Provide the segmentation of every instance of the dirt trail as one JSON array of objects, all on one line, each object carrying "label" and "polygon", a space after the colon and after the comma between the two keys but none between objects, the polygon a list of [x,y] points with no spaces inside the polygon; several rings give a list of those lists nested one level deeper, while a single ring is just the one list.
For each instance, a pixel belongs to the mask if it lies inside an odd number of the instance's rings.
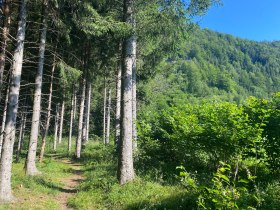
[{"label": "dirt trail", "polygon": [[81,165],[76,163],[71,162],[70,160],[64,159],[62,162],[71,166],[72,174],[71,176],[65,178],[61,178],[61,182],[64,184],[63,189],[56,197],[56,199],[60,205],[62,210],[71,209],[73,209],[67,205],[67,200],[74,195],[77,191],[77,189],[76,189],[79,183],[83,180],[81,168]]}]

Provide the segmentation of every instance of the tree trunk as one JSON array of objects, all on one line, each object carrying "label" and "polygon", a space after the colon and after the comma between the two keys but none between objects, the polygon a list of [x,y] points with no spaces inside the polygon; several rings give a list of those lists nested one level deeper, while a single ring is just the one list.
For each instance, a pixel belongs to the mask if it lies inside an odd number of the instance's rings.
[{"label": "tree trunk", "polygon": [[110,118],[111,102],[111,89],[109,89],[108,94],[108,100],[107,115],[107,124],[106,139],[106,144],[109,144],[110,140]]},{"label": "tree trunk", "polygon": [[18,106],[18,102],[20,87],[21,76],[23,59],[23,55],[25,35],[26,25],[26,0],[21,0],[19,19],[17,34],[17,40],[16,47],[14,52],[12,68],[11,82],[9,96],[7,111],[7,117],[5,125],[5,133],[2,151],[2,155],[0,167],[0,202],[11,202],[13,199],[11,188],[11,173],[12,165],[13,149],[15,137],[16,121]]},{"label": "tree trunk", "polygon": [[76,120],[77,106],[77,97],[76,86],[75,88],[74,91],[75,89],[74,96],[74,100],[73,115],[73,120],[75,121]]},{"label": "tree trunk", "polygon": [[136,150],[137,146],[137,128],[136,124],[137,112],[137,107],[136,90],[136,54],[136,48],[137,44],[136,40],[136,36],[133,36],[133,43],[132,62],[133,62],[132,65],[132,108],[133,126],[132,131],[133,145],[133,149]]},{"label": "tree trunk", "polygon": [[57,139],[58,135],[56,134],[58,134],[59,120],[59,108],[60,104],[57,104],[56,109],[55,125],[54,140],[53,150],[56,151],[57,147]]},{"label": "tree trunk", "polygon": [[2,41],[1,45],[0,62],[0,101],[1,103],[3,84],[3,79],[5,66],[6,58],[6,53],[7,43],[9,39],[8,34],[9,36],[9,30],[11,21],[10,4],[11,3],[10,0],[5,0],[4,3],[3,13],[4,17],[4,22],[2,32]]},{"label": "tree trunk", "polygon": [[20,130],[17,148],[16,158],[16,162],[19,162],[20,158],[20,156],[23,144],[24,139],[24,135],[26,124],[26,114],[24,111],[22,114],[21,120],[22,119],[21,125],[20,126]]},{"label": "tree trunk", "polygon": [[[124,42],[123,57],[122,90],[122,97],[121,120],[121,134],[120,149],[118,171],[118,177],[120,184],[124,184],[134,179],[133,154],[133,141],[132,130],[133,126],[132,107],[133,106],[132,101],[132,78],[133,60],[134,44],[133,40],[133,36],[129,36]],[[133,14],[134,16],[133,0],[124,0],[124,14],[125,22],[133,26],[134,21]]]},{"label": "tree trunk", "polygon": [[122,68],[121,64],[120,64],[117,70],[116,87],[116,103],[115,126],[115,144],[118,145],[120,141],[120,124],[121,106],[121,86],[122,72]]},{"label": "tree trunk", "polygon": [[86,89],[85,104],[84,111],[83,116],[84,114],[83,118],[83,122],[82,137],[82,144],[85,144],[86,142],[86,134],[87,126],[86,128],[87,116],[87,109],[88,97],[87,99],[88,93],[87,95],[88,91],[88,87],[86,84]]},{"label": "tree trunk", "polygon": [[85,98],[86,80],[86,79],[84,74],[83,77],[81,86],[82,90],[81,93],[80,108],[79,114],[78,131],[76,143],[76,149],[75,156],[76,158],[80,158],[81,154],[82,135],[83,123],[84,110]]},{"label": "tree trunk", "polygon": [[26,163],[26,175],[32,176],[40,174],[36,167],[36,153],[39,134],[40,113],[41,111],[41,98],[43,70],[44,66],[45,50],[46,43],[47,25],[47,1],[49,0],[45,0],[43,1],[42,10],[42,28],[40,37],[39,56],[38,67],[37,74],[35,80],[35,87],[34,98],[33,107],[32,122],[30,136],[29,148]]},{"label": "tree trunk", "polygon": [[60,121],[59,132],[59,136],[58,143],[61,144],[62,140],[63,126],[64,115],[65,107],[65,100],[63,99],[61,110]]},{"label": "tree trunk", "polygon": [[74,111],[75,95],[76,95],[75,90],[75,86],[73,86],[73,91],[71,103],[71,107],[70,122],[69,130],[68,145],[68,154],[69,156],[71,152],[72,142],[72,131],[73,127]]},{"label": "tree trunk", "polygon": [[54,74],[56,62],[56,58],[54,54],[53,67],[52,65],[51,78],[49,90],[48,106],[47,111],[47,116],[45,128],[42,140],[42,143],[40,152],[40,156],[39,161],[41,162],[43,161],[44,153],[45,149],[46,141],[48,134],[50,122],[51,116],[51,110],[52,100],[53,86]]},{"label": "tree trunk", "polygon": [[89,139],[90,120],[90,116],[91,100],[91,93],[92,89],[90,81],[88,84],[88,88],[87,103],[87,111],[86,126],[86,137],[85,139],[87,143]]},{"label": "tree trunk", "polygon": [[9,85],[7,89],[6,96],[4,106],[4,110],[2,118],[2,124],[0,138],[0,159],[1,159],[3,139],[4,135],[5,124],[7,115],[7,110],[9,95]]},{"label": "tree trunk", "polygon": [[103,117],[103,143],[106,144],[106,106],[107,92],[105,78],[104,79],[104,102]]}]

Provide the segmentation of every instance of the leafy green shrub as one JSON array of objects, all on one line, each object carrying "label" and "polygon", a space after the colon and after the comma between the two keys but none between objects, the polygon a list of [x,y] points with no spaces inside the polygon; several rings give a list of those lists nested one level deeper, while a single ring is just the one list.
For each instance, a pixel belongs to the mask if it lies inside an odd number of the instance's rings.
[{"label": "leafy green shrub", "polygon": [[[248,157],[255,157],[262,145],[262,129],[257,125],[251,122],[248,116],[244,111],[242,107],[226,102],[219,103],[189,104],[169,108],[160,112],[155,118],[151,119],[147,118],[139,123],[139,136],[140,148],[139,161],[138,165],[146,165],[140,169],[147,172],[147,169],[156,168],[166,174],[173,174],[173,170],[178,164],[187,165],[189,170],[196,171],[202,171],[209,170],[213,172],[219,163],[220,160],[225,161],[232,160],[241,154]],[[260,142],[256,150],[256,142]],[[257,158],[262,157],[258,153]]]}]

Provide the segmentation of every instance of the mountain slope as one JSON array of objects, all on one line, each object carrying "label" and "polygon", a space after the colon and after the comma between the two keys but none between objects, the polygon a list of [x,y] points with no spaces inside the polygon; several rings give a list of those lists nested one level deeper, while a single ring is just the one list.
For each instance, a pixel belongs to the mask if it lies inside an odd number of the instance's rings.
[{"label": "mountain slope", "polygon": [[166,102],[175,102],[179,100],[194,98],[211,98],[231,101],[242,102],[249,96],[254,96],[262,98],[269,98],[274,93],[280,91],[280,42],[257,42],[234,37],[234,36],[222,34],[205,29],[203,30],[197,29],[191,37],[190,41],[186,43],[186,46],[182,47],[181,56],[176,60],[165,62],[161,65],[159,72],[156,76],[147,83],[141,85],[140,91],[140,95],[145,96],[145,101],[149,103],[166,104]]}]

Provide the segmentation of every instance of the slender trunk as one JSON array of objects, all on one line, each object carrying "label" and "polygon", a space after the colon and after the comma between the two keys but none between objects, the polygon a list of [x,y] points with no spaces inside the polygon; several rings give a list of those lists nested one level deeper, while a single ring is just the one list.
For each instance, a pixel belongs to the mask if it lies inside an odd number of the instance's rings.
[{"label": "slender trunk", "polygon": [[56,111],[55,124],[54,140],[53,150],[56,151],[57,147],[57,138],[59,123],[59,108],[60,104],[59,103],[56,107]]},{"label": "slender trunk", "polygon": [[48,0],[44,0],[43,2],[42,9],[42,28],[40,37],[39,56],[38,67],[37,74],[35,80],[35,87],[34,98],[33,107],[32,122],[30,136],[29,148],[26,163],[26,175],[33,176],[41,173],[36,169],[36,153],[39,134],[40,113],[41,111],[42,81],[44,64],[45,52],[46,41],[47,29],[47,19],[46,21],[47,13],[47,6]]},{"label": "slender trunk", "polygon": [[136,150],[137,146],[137,128],[136,124],[137,112],[137,107],[136,90],[136,69],[136,49],[137,43],[136,36],[133,36],[132,45],[133,49],[132,56],[132,93],[132,112],[133,124],[132,131],[133,145],[133,149]]},{"label": "slender trunk", "polygon": [[105,78],[104,80],[104,102],[103,117],[103,143],[106,144],[106,106],[107,92]]},{"label": "slender trunk", "polygon": [[[121,137],[119,154],[118,177],[120,184],[124,184],[134,179],[135,173],[134,175],[133,158],[133,141],[132,130],[133,126],[132,107],[133,107],[132,100],[132,80],[133,58],[133,54],[134,50],[133,43],[133,36],[130,36],[124,41],[123,58],[122,88],[122,97],[121,120]],[[124,0],[124,16],[125,22],[133,26],[134,20],[133,14],[134,10],[133,6],[134,0]]]},{"label": "slender trunk", "polygon": [[75,89],[74,96],[74,100],[73,115],[73,120],[75,121],[76,120],[77,106],[77,98],[76,87]]},{"label": "slender trunk", "polygon": [[22,114],[21,120],[22,119],[21,125],[20,126],[20,130],[18,143],[17,148],[16,158],[16,162],[19,162],[20,158],[20,156],[23,144],[24,139],[24,135],[26,124],[26,114],[24,111]]},{"label": "slender trunk", "polygon": [[73,127],[74,111],[75,91],[75,86],[73,86],[73,91],[71,103],[71,107],[70,122],[69,134],[68,141],[68,154],[69,156],[71,152],[72,142],[72,131]]},{"label": "slender trunk", "polygon": [[42,162],[43,160],[44,154],[46,143],[46,141],[48,134],[50,124],[51,114],[52,95],[53,91],[53,86],[54,74],[56,62],[56,58],[54,54],[53,67],[52,65],[51,78],[49,90],[48,106],[47,109],[47,116],[45,128],[42,140],[42,143],[40,152],[40,156],[39,161]]},{"label": "slender trunk", "polygon": [[79,119],[78,126],[78,131],[76,143],[76,149],[75,156],[76,158],[80,158],[81,154],[81,150],[82,136],[83,122],[84,110],[85,98],[86,80],[84,74],[83,77],[81,86],[82,90],[82,91],[80,103]]},{"label": "slender trunk", "polygon": [[64,115],[65,107],[65,102],[63,99],[61,110],[60,121],[59,132],[59,136],[58,143],[61,144],[62,140],[63,126]]},{"label": "slender trunk", "polygon": [[86,89],[85,104],[84,111],[83,116],[84,114],[83,118],[83,122],[82,135],[82,143],[85,144],[86,142],[86,134],[87,126],[86,128],[87,116],[87,110],[88,106],[87,108],[88,98],[88,93],[87,95],[88,91],[88,87],[86,84]]},{"label": "slender trunk", "polygon": [[120,124],[121,106],[121,85],[122,69],[121,64],[120,64],[117,70],[116,87],[116,103],[115,126],[115,144],[118,145],[119,145],[120,137]]},{"label": "slender trunk", "polygon": [[5,101],[4,106],[2,121],[2,124],[0,138],[0,160],[1,158],[2,147],[4,134],[5,125],[7,114],[7,110],[9,95],[9,86],[7,89]]},{"label": "slender trunk", "polygon": [[110,118],[111,102],[111,89],[109,89],[108,94],[108,100],[107,115],[107,123],[106,138],[106,144],[109,144],[110,140]]},{"label": "slender trunk", "polygon": [[91,95],[92,89],[91,84],[89,81],[88,88],[87,104],[87,113],[86,128],[86,142],[88,142],[89,138],[90,122],[90,116],[91,100]]},{"label": "slender trunk", "polygon": [[20,87],[21,75],[22,71],[23,55],[25,35],[26,25],[26,4],[27,0],[21,0],[19,19],[17,34],[17,40],[16,47],[14,52],[12,68],[11,82],[9,96],[7,111],[7,117],[5,125],[4,141],[3,144],[0,168],[0,202],[11,202],[14,198],[12,194],[11,187],[11,173],[12,165],[13,149],[15,137],[16,121],[18,106],[18,102]]},{"label": "slender trunk", "polygon": [[10,0],[5,0],[4,3],[3,13],[4,17],[4,22],[2,32],[2,40],[0,58],[0,102],[2,97],[3,78],[5,66],[6,58],[6,50],[9,37],[9,30],[11,21],[10,4],[11,3]]}]

